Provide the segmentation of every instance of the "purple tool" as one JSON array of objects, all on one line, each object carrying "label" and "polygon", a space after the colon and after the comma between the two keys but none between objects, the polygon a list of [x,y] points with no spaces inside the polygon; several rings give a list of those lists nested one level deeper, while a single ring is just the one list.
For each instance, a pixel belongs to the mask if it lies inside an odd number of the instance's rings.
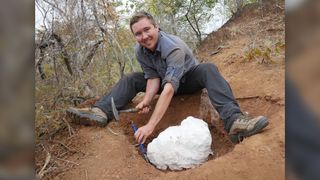
[{"label": "purple tool", "polygon": [[[147,162],[149,163],[149,160],[147,156],[146,151],[143,144],[142,145],[140,141],[139,143],[139,149],[141,153],[142,153],[144,158],[146,161]],[[131,121],[131,126],[134,132],[134,134],[137,130],[137,129],[136,125],[132,122]]]}]

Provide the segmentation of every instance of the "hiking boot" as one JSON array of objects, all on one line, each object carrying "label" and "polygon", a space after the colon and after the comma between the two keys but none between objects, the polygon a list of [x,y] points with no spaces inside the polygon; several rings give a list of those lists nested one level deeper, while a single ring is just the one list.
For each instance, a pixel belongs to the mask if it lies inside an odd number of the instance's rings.
[{"label": "hiking boot", "polygon": [[231,140],[233,143],[237,143],[241,142],[244,138],[251,136],[258,133],[264,128],[269,124],[267,123],[269,123],[267,118],[263,116],[259,116],[254,118],[252,118],[246,115],[240,115],[233,123],[231,127],[229,132],[229,136]]},{"label": "hiking boot", "polygon": [[71,107],[66,110],[68,115],[71,117],[72,121],[72,122],[83,125],[90,125],[99,126],[103,127],[107,125],[108,119],[105,113],[100,109],[95,107],[93,108],[75,108]]}]

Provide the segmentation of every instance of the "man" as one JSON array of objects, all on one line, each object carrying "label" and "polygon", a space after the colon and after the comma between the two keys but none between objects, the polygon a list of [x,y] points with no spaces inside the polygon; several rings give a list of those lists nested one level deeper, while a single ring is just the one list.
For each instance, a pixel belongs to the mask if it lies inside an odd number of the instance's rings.
[{"label": "man", "polygon": [[120,109],[133,99],[138,92],[142,91],[146,92],[144,98],[136,107],[140,113],[145,113],[149,112],[149,105],[154,96],[159,92],[160,95],[150,119],[147,124],[139,128],[135,133],[135,137],[138,142],[144,143],[148,137],[153,131],[165,113],[171,101],[172,97],[176,94],[184,94],[193,93],[206,87],[211,102],[218,112],[226,130],[229,134],[231,139],[234,143],[238,143],[244,138],[257,133],[268,125],[268,119],[262,116],[254,118],[250,118],[242,113],[233,95],[230,87],[226,80],[222,77],[215,65],[210,63],[198,64],[192,52],[184,42],[179,37],[162,32],[151,15],[145,12],[138,12],[130,19],[130,28],[138,43],[135,47],[135,55],[142,68],[143,73],[133,73],[122,78],[113,88],[109,94],[105,96],[99,101],[89,110],[70,108],[66,111],[80,117],[80,123],[89,124],[97,124],[102,126],[106,125],[108,121],[114,118],[111,105],[111,97],[113,97],[116,105]]}]

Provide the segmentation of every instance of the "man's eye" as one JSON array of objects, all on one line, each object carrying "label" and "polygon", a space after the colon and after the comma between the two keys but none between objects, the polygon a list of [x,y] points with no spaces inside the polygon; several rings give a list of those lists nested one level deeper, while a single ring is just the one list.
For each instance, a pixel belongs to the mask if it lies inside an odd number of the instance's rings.
[{"label": "man's eye", "polygon": [[147,28],[143,31],[148,32],[149,32],[150,28]]}]

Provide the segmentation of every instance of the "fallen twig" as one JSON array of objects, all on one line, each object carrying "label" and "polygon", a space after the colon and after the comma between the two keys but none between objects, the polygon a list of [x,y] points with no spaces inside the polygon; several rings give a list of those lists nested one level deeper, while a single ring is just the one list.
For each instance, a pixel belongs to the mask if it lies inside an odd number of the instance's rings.
[{"label": "fallen twig", "polygon": [[81,164],[76,163],[72,161],[67,160],[55,157],[55,159],[69,163],[79,166]]},{"label": "fallen twig", "polygon": [[74,135],[75,133],[73,129],[70,124],[69,124],[65,118],[64,116],[62,119],[65,123],[66,123],[68,127],[69,135],[70,136]]},{"label": "fallen twig", "polygon": [[284,8],[278,5],[275,6],[277,7],[281,10],[284,10]]},{"label": "fallen twig", "polygon": [[85,168],[85,172],[86,180],[88,180],[87,168],[86,170]]},{"label": "fallen twig", "polygon": [[228,46],[220,46],[218,47],[217,48],[217,49],[209,54],[211,56],[212,56],[220,52],[222,49],[230,47]]},{"label": "fallen twig", "polygon": [[73,149],[72,149],[63,143],[59,141],[52,140],[52,142],[58,143],[59,144],[63,146],[64,148],[73,153],[79,152],[85,155],[85,153],[79,150]]},{"label": "fallen twig", "polygon": [[220,52],[222,48],[219,46],[216,50],[211,53],[210,52],[210,56],[212,56]]},{"label": "fallen twig", "polygon": [[215,50],[217,51],[213,51],[211,54],[210,52],[210,56],[212,56],[220,52],[220,50]]},{"label": "fallen twig", "polygon": [[51,106],[50,109],[55,109],[56,104],[61,97],[63,97],[62,90],[59,90],[57,94],[58,95],[55,95],[54,101]]},{"label": "fallen twig", "polygon": [[259,96],[247,96],[245,97],[237,97],[236,100],[247,99],[252,99],[261,97]]},{"label": "fallen twig", "polygon": [[77,152],[77,151],[70,148],[66,145],[64,143],[57,141],[53,140],[51,141],[57,143],[61,145],[69,151],[75,153],[73,152]]},{"label": "fallen twig", "polygon": [[44,175],[46,172],[45,170],[51,159],[51,155],[48,151],[47,154],[45,162],[43,166],[37,175],[38,179],[41,179]]},{"label": "fallen twig", "polygon": [[112,129],[107,126],[107,129],[113,134],[119,136],[120,134],[119,133],[115,133]]}]

